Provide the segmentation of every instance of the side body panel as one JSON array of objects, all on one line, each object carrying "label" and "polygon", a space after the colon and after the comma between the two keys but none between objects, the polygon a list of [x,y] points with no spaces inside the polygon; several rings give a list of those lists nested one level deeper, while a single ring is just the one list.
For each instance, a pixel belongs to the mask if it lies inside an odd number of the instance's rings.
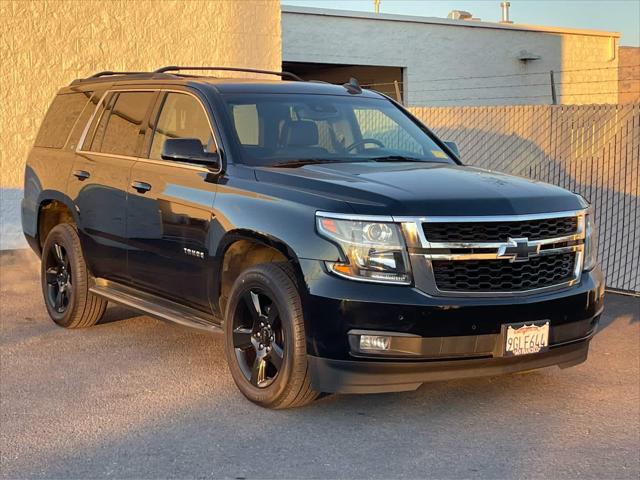
[{"label": "side body panel", "polygon": [[[211,312],[210,298],[216,274],[208,240],[212,222],[212,210],[217,188],[217,177],[209,167],[170,160],[162,160],[155,148],[161,145],[164,138],[187,138],[194,134],[193,125],[198,125],[197,133],[208,136],[208,149],[217,145],[208,101],[195,90],[179,86],[161,89],[147,122],[142,157],[134,166],[129,189],[128,206],[127,235],[129,244],[128,267],[132,284],[136,287],[203,311]],[[191,107],[199,114],[198,122],[183,109]],[[157,130],[161,131],[159,139],[153,140]],[[144,185],[143,189],[132,187],[136,183]]]},{"label": "side body panel", "polygon": [[77,154],[72,170],[86,172],[91,176],[84,180],[71,176],[68,187],[69,196],[73,199],[78,213],[78,229],[85,258],[91,272],[96,276],[122,281],[128,281],[127,266],[126,211],[127,205],[127,192],[130,181],[130,171],[136,159],[125,158],[89,153]]},{"label": "side body panel", "polygon": [[128,258],[129,274],[134,285],[196,308],[209,309],[209,296],[214,276],[207,238],[211,227],[213,205],[216,192],[216,184],[206,169],[160,161],[140,160],[133,167],[131,178],[133,182],[138,181],[146,183],[152,187],[147,191],[138,191],[129,186],[127,233],[129,244]]}]

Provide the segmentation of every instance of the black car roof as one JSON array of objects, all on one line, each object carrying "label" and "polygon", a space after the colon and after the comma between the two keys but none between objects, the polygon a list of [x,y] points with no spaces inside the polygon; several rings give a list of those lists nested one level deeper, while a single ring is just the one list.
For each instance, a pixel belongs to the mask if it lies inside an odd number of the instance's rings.
[{"label": "black car roof", "polygon": [[[162,73],[131,73],[102,76],[76,80],[67,87],[61,90],[61,93],[82,90],[91,90],[98,85],[105,88],[140,86],[152,86],[156,87],[181,85],[199,87],[204,90],[210,89],[216,92],[224,94],[252,93],[297,94],[354,95],[353,90],[344,86],[315,81],[302,81],[238,78],[192,75],[178,75]],[[367,90],[363,90],[356,95],[372,98],[380,98],[380,94]]]},{"label": "black car roof", "polygon": [[[337,95],[354,95],[348,89],[343,86],[321,82],[307,81],[256,80],[254,79],[221,79],[199,78],[198,80],[192,79],[190,83],[198,84],[207,87],[211,87],[220,93],[225,94],[251,93],[280,94],[314,94]],[[375,93],[367,90],[363,90],[357,95],[368,97],[379,97]]]}]

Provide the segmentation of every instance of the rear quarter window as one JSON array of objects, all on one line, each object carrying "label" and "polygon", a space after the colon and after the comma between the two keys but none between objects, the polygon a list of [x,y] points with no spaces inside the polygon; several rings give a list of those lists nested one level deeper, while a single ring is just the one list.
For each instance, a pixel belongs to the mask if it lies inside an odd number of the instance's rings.
[{"label": "rear quarter window", "polygon": [[54,148],[62,148],[65,144],[67,138],[78,118],[90,99],[92,92],[78,92],[80,93],[58,94],[49,108],[41,126],[35,141],[35,146],[39,147]]},{"label": "rear quarter window", "polygon": [[140,141],[144,133],[143,122],[149,110],[157,92],[119,92],[112,96],[97,127],[93,142],[91,146],[91,151],[103,153],[130,156],[138,155]]}]

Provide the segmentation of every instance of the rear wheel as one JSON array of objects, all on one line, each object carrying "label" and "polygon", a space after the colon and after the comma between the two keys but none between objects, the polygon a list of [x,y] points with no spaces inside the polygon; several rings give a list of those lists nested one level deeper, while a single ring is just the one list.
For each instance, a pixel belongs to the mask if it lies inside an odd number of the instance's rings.
[{"label": "rear wheel", "polygon": [[250,400],[267,408],[287,408],[307,405],[319,395],[311,387],[307,366],[305,331],[300,298],[296,287],[294,274],[289,264],[284,263],[260,264],[250,268],[240,274],[232,288],[227,305],[224,325],[226,354],[232,376],[239,389]]},{"label": "rear wheel", "polygon": [[78,328],[91,326],[98,322],[104,313],[107,305],[107,301],[88,292],[89,284],[89,274],[83,257],[77,232],[71,224],[60,224],[53,228],[49,233],[43,247],[41,262],[41,279],[43,295],[48,313],[54,322],[65,328]]}]

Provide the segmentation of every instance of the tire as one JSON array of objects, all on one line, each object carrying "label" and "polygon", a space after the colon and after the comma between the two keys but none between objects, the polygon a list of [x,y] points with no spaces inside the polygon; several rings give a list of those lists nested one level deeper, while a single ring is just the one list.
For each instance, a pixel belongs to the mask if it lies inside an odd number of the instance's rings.
[{"label": "tire", "polygon": [[295,275],[291,266],[287,263],[259,264],[242,272],[236,280],[231,290],[225,314],[224,328],[226,357],[234,381],[246,398],[261,406],[274,409],[300,407],[311,403],[319,394],[312,388],[307,364],[305,331],[301,302],[296,285]]},{"label": "tire", "polygon": [[47,310],[53,321],[60,326],[67,328],[80,328],[92,326],[98,322],[105,312],[107,301],[90,293],[89,288],[89,276],[82,252],[77,232],[72,224],[59,224],[50,231],[44,243],[41,260],[41,282],[44,299]]}]

